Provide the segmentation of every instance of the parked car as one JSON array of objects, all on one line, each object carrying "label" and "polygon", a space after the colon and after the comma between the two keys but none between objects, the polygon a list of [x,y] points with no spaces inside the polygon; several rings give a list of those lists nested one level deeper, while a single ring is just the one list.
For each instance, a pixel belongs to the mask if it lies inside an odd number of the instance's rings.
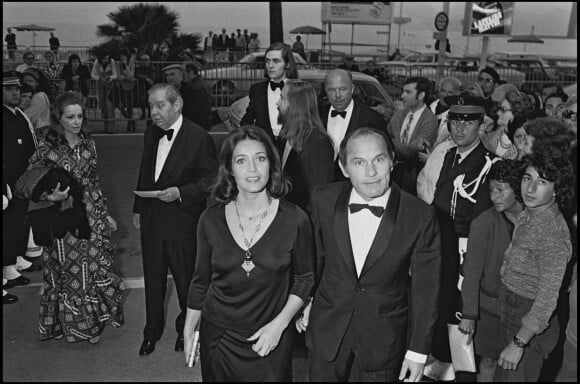
[{"label": "parked car", "polygon": [[[255,52],[245,56],[236,63],[232,65],[202,70],[200,73],[205,79],[213,91],[215,97],[219,99],[214,105],[229,105],[231,101],[248,93],[252,84],[263,79],[264,79],[265,57],[265,52]],[[294,59],[299,69],[307,68],[307,63],[298,53],[293,53]]]},{"label": "parked car", "polygon": [[[385,91],[380,83],[374,77],[358,72],[352,72],[353,82],[355,87],[353,97],[369,106],[377,111],[385,118],[386,122],[390,120],[396,108],[395,104],[391,98]],[[222,110],[219,114],[220,118],[229,130],[234,126],[238,126],[249,104],[249,96],[245,96],[232,104],[228,110]],[[319,103],[329,103],[325,92],[324,81],[328,71],[317,69],[308,69],[306,70],[299,70],[299,78],[312,84],[317,92]],[[211,131],[218,131],[221,129],[217,128]]]},{"label": "parked car", "polygon": [[488,63],[496,69],[501,76],[503,71],[508,68],[515,69],[525,74],[524,80],[526,84],[525,91],[537,91],[541,90],[542,86],[547,83],[558,83],[559,81],[555,67],[550,67],[549,63],[543,58],[536,54],[505,52],[497,52],[488,56]]}]

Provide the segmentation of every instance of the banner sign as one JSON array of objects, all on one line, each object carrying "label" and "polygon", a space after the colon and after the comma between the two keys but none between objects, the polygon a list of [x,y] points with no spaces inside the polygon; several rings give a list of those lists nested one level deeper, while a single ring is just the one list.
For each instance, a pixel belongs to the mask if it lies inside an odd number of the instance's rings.
[{"label": "banner sign", "polygon": [[466,35],[511,35],[514,11],[514,2],[466,2],[465,20],[463,34]]},{"label": "banner sign", "polygon": [[379,25],[390,25],[392,21],[392,6],[391,2],[345,2],[337,1],[335,2],[322,2],[321,21],[324,23],[329,22],[335,24],[356,24]]}]

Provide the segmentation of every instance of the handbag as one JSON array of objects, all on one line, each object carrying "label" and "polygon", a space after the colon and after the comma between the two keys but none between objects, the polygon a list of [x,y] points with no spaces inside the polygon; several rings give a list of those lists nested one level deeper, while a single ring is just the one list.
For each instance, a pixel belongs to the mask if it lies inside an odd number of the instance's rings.
[{"label": "handbag", "polygon": [[460,332],[457,324],[451,324],[447,323],[452,363],[455,371],[476,372],[475,355],[474,356],[473,340],[468,345],[467,341],[470,335]]}]

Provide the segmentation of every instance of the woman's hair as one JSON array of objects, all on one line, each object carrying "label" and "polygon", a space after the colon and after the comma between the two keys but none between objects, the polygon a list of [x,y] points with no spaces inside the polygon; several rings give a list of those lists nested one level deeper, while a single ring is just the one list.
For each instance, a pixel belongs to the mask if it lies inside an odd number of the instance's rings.
[{"label": "woman's hair", "polygon": [[131,53],[130,53],[129,49],[125,48],[121,48],[119,52],[119,60],[121,60],[121,56],[125,56],[127,59],[129,61],[131,57]]},{"label": "woman's hair", "polygon": [[34,93],[33,89],[27,84],[22,84],[20,88],[20,92],[21,94],[28,93]]},{"label": "woman's hair", "polygon": [[87,137],[89,136],[89,132],[86,126],[86,114],[84,109],[82,96],[80,93],[73,91],[70,91],[59,94],[55,99],[53,109],[51,115],[52,123],[45,136],[45,140],[56,147],[67,143],[67,141],[62,127],[60,123],[60,119],[66,107],[70,105],[79,105],[82,109],[84,118],[79,135]]},{"label": "woman's hair", "polygon": [[[281,50],[281,55],[284,62],[286,66],[286,79],[298,79],[298,71],[290,45],[283,43],[279,42],[275,42],[269,46],[265,52],[264,59],[269,51],[274,51]],[[264,70],[264,77],[269,79],[267,68],[265,65]]]},{"label": "woman's hair", "polygon": [[466,92],[475,97],[484,97],[484,94],[482,89],[480,85],[475,81],[467,81],[460,86],[460,89],[461,93]]},{"label": "woman's hair", "polygon": [[559,118],[551,117],[545,117],[543,118],[538,118],[528,122],[525,126],[527,134],[534,137],[532,152],[535,152],[543,149],[560,152],[565,155],[569,152],[572,140],[571,134],[564,124]]},{"label": "woman's hair", "polygon": [[524,169],[521,167],[521,163],[515,160],[503,159],[494,163],[491,168],[488,175],[488,180],[495,180],[499,182],[508,184],[512,188],[515,197],[518,202],[522,203],[521,190],[521,181]]},{"label": "woman's hair", "polygon": [[74,60],[78,60],[82,65],[82,62],[78,54],[71,54],[68,59],[68,66],[69,64],[72,68],[72,61]]},{"label": "woman's hair", "polygon": [[514,117],[521,116],[526,118],[531,115],[533,111],[533,107],[528,97],[522,92],[514,90],[508,90],[505,95],[505,98],[510,104]]},{"label": "woman's hair", "polygon": [[318,130],[326,135],[326,131],[319,116],[316,92],[312,85],[305,81],[299,80],[288,80],[285,84],[283,91],[286,101],[289,105],[285,113],[280,115],[283,119],[283,127],[280,136],[288,141],[293,149],[299,152],[301,151],[305,140],[307,140],[314,129]]},{"label": "woman's hair", "polygon": [[566,155],[543,148],[523,157],[522,161],[524,170],[528,167],[533,167],[538,172],[539,176],[551,182],[554,182],[555,199],[561,212],[566,211],[574,197],[574,172],[571,164]]},{"label": "woman's hair", "polygon": [[40,70],[36,68],[27,68],[22,75],[22,77],[27,76],[27,75],[33,77],[37,81],[37,85],[36,89],[33,93],[44,92],[49,98],[51,94],[50,82],[44,73]]},{"label": "woman's hair", "polygon": [[213,185],[212,196],[215,200],[225,204],[237,198],[238,190],[232,169],[233,157],[234,150],[238,143],[244,140],[252,140],[260,142],[266,148],[266,153],[269,163],[269,177],[266,189],[269,196],[275,198],[283,198],[288,192],[290,188],[290,184],[284,175],[277,150],[267,133],[262,129],[255,126],[245,125],[230,132],[223,143],[220,155],[220,161],[216,183]]}]

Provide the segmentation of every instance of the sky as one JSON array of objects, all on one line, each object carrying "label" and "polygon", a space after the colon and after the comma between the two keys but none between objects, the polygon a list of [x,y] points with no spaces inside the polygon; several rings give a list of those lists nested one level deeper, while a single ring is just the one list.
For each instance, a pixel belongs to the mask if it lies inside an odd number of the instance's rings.
[{"label": "sky", "polygon": [[[100,41],[95,34],[97,25],[109,23],[107,14],[116,10],[122,5],[137,4],[125,2],[3,2],[3,30],[10,26],[33,23],[54,27],[62,45],[94,45]],[[258,33],[263,46],[269,45],[269,8],[267,2],[160,2],[179,14],[180,32],[207,34],[208,29],[218,33],[223,27],[230,33],[239,28]],[[394,15],[398,17],[400,8],[403,3],[402,17],[411,17],[411,22],[402,27],[400,41],[398,27],[393,25],[390,41],[393,48],[399,43],[407,48],[433,49],[434,16],[443,8],[443,2],[417,2],[409,3],[391,2]],[[513,30],[514,34],[529,34],[533,24],[536,35],[560,35],[565,34],[571,6],[571,2],[550,2],[536,3],[516,2]],[[285,42],[292,43],[296,37],[288,32],[292,29],[304,25],[321,26],[321,2],[283,2],[282,11]],[[545,44],[507,43],[507,37],[491,38],[490,51],[512,50],[554,55],[577,56],[576,39],[545,39]],[[456,54],[462,54],[467,47],[472,53],[481,52],[481,38],[474,37],[468,38],[461,35],[462,23],[465,6],[465,2],[451,2],[449,32],[450,40]],[[356,25],[354,32],[354,41],[377,44],[387,44],[387,36],[376,31],[385,31],[387,27],[365,26]],[[350,25],[333,25],[332,42],[350,42],[352,30]],[[17,44],[32,45],[32,32],[17,32]],[[39,32],[36,37],[36,45],[48,45],[49,32]],[[318,36],[309,36],[308,41],[309,48],[320,48],[322,39]],[[376,54],[376,48],[364,48],[364,54],[370,51]],[[354,49],[353,54],[363,54],[361,50]],[[350,48],[343,47],[347,54]]]}]

